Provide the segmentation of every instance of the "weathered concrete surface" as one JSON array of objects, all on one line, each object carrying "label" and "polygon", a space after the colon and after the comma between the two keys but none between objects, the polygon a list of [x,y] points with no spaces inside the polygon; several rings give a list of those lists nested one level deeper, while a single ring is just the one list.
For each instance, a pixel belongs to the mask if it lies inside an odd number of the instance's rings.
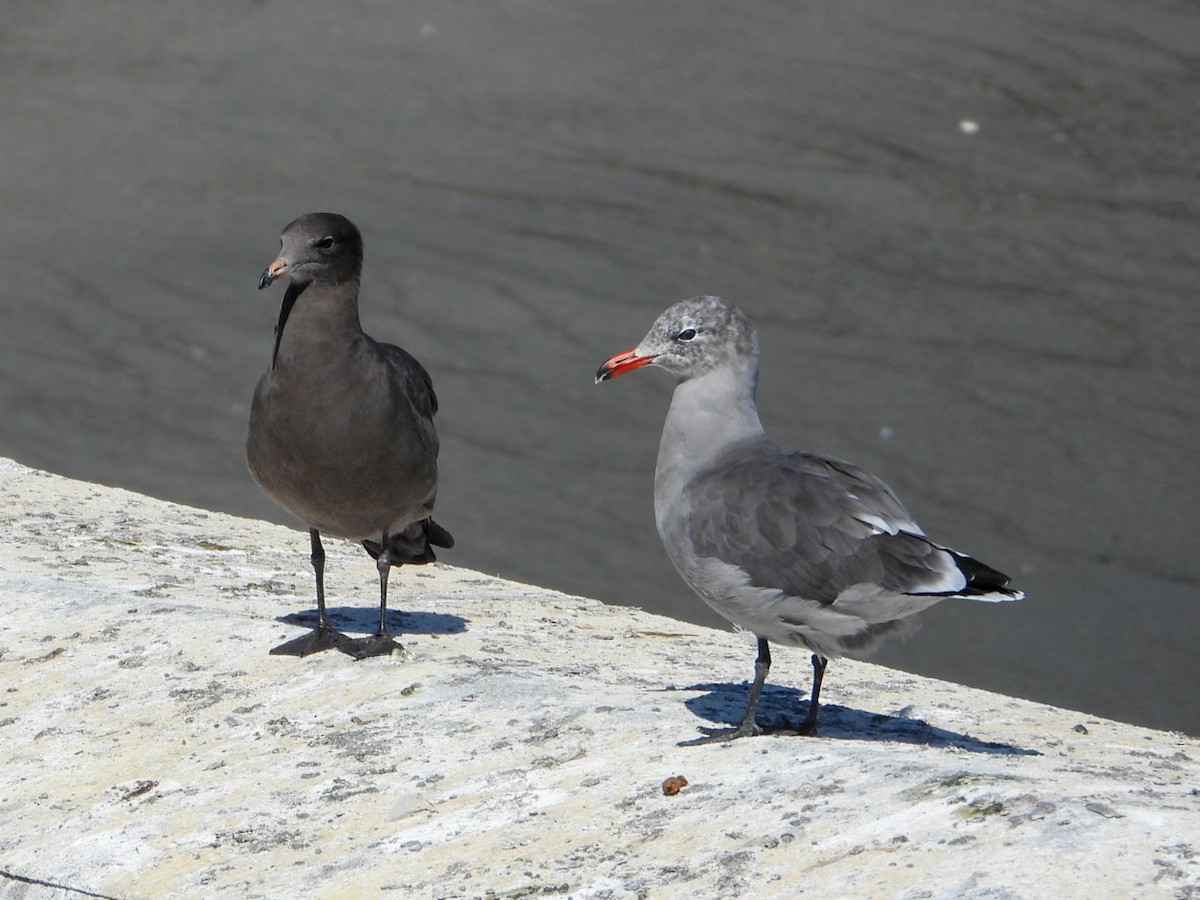
[{"label": "weathered concrete surface", "polygon": [[[817,738],[767,737],[720,746],[677,748],[702,723],[733,720],[742,707],[753,650],[736,636],[444,566],[404,570],[394,578],[398,625],[411,658],[355,661],[334,652],[303,660],[267,656],[268,648],[299,631],[293,617],[311,610],[311,580],[304,534],[47,475],[1,461],[0,622],[0,893],[14,897],[446,897],[562,895],[577,897],[732,897],[736,896],[905,897],[1200,896],[1200,771],[1196,741],[853,662],[831,666],[825,732]],[[349,631],[371,627],[375,570],[359,548],[329,541],[330,607]],[[778,652],[763,714],[777,714],[803,698],[810,670],[803,653]],[[677,774],[690,782],[677,796],[663,796],[662,781]]]}]

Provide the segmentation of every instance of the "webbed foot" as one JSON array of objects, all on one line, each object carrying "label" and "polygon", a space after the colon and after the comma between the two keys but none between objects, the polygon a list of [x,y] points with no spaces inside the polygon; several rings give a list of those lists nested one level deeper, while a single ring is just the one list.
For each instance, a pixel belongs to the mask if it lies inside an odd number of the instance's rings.
[{"label": "webbed foot", "polygon": [[357,659],[361,660],[370,657],[391,655],[395,651],[403,651],[403,646],[396,642],[388,633],[377,633],[369,637],[358,639],[352,641],[353,648],[347,651]]},{"label": "webbed foot", "polygon": [[715,728],[704,726],[698,728],[705,736],[680,742],[676,746],[698,746],[713,743],[722,743],[745,737],[757,736],[763,734],[763,729],[755,723],[744,723],[735,727],[727,728]]},{"label": "webbed foot", "polygon": [[328,626],[320,626],[307,634],[274,647],[269,651],[270,655],[286,655],[302,657],[331,649],[339,650],[350,655],[357,655],[356,640]]}]

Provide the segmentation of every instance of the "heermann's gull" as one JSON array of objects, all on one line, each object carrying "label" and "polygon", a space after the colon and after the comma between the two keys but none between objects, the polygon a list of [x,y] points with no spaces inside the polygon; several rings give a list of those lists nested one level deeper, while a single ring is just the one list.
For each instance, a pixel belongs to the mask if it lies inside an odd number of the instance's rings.
[{"label": "heermann's gull", "polygon": [[[433,422],[438,405],[429,374],[415,358],[397,346],[379,343],[362,332],[357,310],[362,259],[362,239],[357,227],[339,214],[311,213],[294,220],[282,232],[280,254],[259,279],[260,290],[284,275],[290,276],[276,329],[272,364],[255,388],[246,449],[251,473],[266,494],[308,524],[316,582],[318,623],[313,632],[274,648],[270,653],[301,656],[333,647],[360,658],[386,654],[399,647],[390,637],[386,617],[389,567],[434,561],[433,547],[453,547],[453,537],[430,518],[436,493],[438,441]],[[321,533],[362,542],[376,561],[380,582],[380,621],[376,634],[356,641],[334,629],[325,608]]]},{"label": "heermann's gull", "polygon": [[729,729],[700,728],[708,736],[684,743],[700,744],[762,733],[755,720],[756,706],[770,666],[769,642],[809,648],[815,673],[807,714],[798,731],[815,732],[823,672],[829,659],[870,653],[887,637],[915,631],[914,614],[944,599],[1005,601],[1023,598],[1000,572],[928,539],[889,487],[878,478],[850,464],[804,452],[784,452],[765,435],[755,403],[759,346],[753,326],[740,310],[718,297],[697,297],[676,304],[663,313],[637,347],[608,359],[597,372],[597,383],[650,364],[665,369],[678,379],[662,434],[655,476],[655,512],[658,530],[668,554],[684,581],[719,614],[757,637],[758,653],[747,709],[739,726]]}]

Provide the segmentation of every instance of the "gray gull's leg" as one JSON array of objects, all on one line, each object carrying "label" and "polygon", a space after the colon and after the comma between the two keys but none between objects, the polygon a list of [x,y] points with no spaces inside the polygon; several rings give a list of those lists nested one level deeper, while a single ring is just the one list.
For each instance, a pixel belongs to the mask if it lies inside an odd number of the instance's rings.
[{"label": "gray gull's leg", "polygon": [[680,742],[677,746],[696,746],[711,743],[724,742],[747,736],[756,736],[762,733],[761,727],[756,723],[755,718],[758,701],[771,664],[771,658],[768,641],[763,638],[758,638],[758,654],[755,664],[755,679],[750,689],[747,707],[740,724],[732,728],[711,728],[702,725],[699,730],[706,736],[688,741]]}]

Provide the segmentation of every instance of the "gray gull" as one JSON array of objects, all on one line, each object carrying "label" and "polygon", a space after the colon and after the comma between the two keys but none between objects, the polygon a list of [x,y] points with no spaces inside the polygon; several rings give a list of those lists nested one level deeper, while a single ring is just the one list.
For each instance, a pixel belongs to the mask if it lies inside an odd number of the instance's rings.
[{"label": "gray gull", "polygon": [[1022,592],[1007,587],[1009,578],[977,560],[929,540],[893,492],[881,479],[849,463],[808,453],[783,451],[766,436],[756,406],[759,346],[755,330],[740,309],[717,297],[694,297],[666,309],[637,347],[608,359],[597,372],[597,383],[650,364],[666,370],[678,380],[662,433],[655,475],[654,504],[657,529],[669,557],[686,584],[720,615],[757,638],[755,676],[742,722],[732,729],[700,728],[705,736],[684,743],[701,744],[763,733],[754,715],[770,665],[770,642],[811,650],[814,675],[807,713],[797,732],[815,733],[821,684],[828,659],[858,657],[874,651],[885,638],[910,634],[917,626],[913,615],[946,598],[997,602],[1022,599]]}]

